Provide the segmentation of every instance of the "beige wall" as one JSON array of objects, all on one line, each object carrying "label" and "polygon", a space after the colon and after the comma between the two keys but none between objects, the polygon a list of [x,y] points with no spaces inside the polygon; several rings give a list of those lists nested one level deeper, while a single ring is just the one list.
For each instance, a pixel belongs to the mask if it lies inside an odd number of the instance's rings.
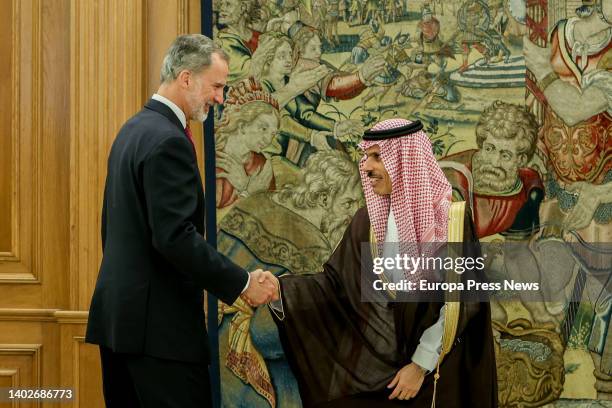
[{"label": "beige wall", "polygon": [[[101,253],[99,221],[108,150],[121,124],[139,109],[158,85],[159,69],[164,51],[177,34],[200,31],[200,0],[3,0],[0,16],[0,142],[0,387],[72,387],[77,393],[73,406],[102,407],[98,349],[83,342],[87,311],[97,274]],[[201,134],[195,137],[201,152]],[[0,403],[0,407],[13,405]]]}]

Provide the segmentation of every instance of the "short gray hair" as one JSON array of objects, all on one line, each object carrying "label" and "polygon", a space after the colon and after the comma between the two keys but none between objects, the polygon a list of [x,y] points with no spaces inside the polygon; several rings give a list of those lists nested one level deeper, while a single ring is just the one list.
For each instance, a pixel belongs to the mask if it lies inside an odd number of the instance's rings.
[{"label": "short gray hair", "polygon": [[209,67],[212,62],[212,54],[216,54],[229,63],[229,56],[223,49],[209,38],[201,34],[185,34],[177,37],[167,51],[162,63],[160,79],[162,83],[175,80],[180,72],[184,70],[188,70],[197,73]]}]

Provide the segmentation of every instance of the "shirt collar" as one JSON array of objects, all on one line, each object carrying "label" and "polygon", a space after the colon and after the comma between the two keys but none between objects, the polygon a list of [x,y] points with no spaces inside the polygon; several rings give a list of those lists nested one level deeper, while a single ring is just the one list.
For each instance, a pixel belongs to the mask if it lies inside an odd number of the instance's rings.
[{"label": "shirt collar", "polygon": [[152,99],[156,100],[166,105],[170,108],[180,121],[184,129],[187,125],[187,122],[185,113],[173,102],[169,99],[156,93],[152,95]]}]

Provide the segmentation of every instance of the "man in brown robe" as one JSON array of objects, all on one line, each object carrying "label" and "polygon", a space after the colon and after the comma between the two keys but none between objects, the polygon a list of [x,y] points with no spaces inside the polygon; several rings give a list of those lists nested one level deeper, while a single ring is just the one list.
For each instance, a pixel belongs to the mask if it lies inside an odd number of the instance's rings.
[{"label": "man in brown robe", "polygon": [[272,306],[285,353],[298,381],[304,407],[400,407],[431,407],[434,400],[438,407],[497,407],[496,369],[489,304],[474,302],[400,302],[401,293],[397,292],[395,302],[364,302],[361,297],[362,279],[362,262],[372,262],[372,255],[362,243],[391,242],[415,243],[456,241],[463,242],[463,256],[476,256],[473,243],[477,241],[469,212],[450,204],[451,189],[433,156],[429,140],[422,130],[422,123],[390,118],[366,132],[362,146],[366,153],[360,167],[367,207],[356,213],[342,240],[321,272],[313,275],[283,276],[280,280],[282,299]]}]

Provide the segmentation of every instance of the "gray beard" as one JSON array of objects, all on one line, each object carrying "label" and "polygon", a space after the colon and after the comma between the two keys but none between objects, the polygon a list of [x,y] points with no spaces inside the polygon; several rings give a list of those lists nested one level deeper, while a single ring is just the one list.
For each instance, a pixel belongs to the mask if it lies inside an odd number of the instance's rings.
[{"label": "gray beard", "polygon": [[517,181],[517,176],[511,177],[505,169],[482,162],[479,156],[475,155],[473,159],[473,169],[474,185],[476,190],[486,190],[501,193],[511,190],[515,185]]},{"label": "gray beard", "polygon": [[491,178],[487,175],[488,176],[475,176],[474,183],[476,190],[487,191],[502,193],[510,190],[516,185],[516,180],[509,179],[503,180],[499,180]]},{"label": "gray beard", "polygon": [[193,120],[201,122],[203,122],[207,119],[208,113],[209,112],[205,112],[202,110],[198,110],[192,114],[190,119]]}]

